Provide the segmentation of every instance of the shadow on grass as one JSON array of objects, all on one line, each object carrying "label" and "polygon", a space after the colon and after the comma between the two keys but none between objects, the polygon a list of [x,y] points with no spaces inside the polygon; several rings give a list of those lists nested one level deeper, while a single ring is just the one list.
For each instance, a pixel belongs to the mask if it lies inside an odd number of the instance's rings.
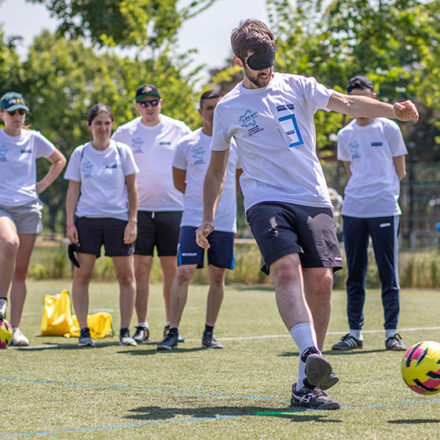
[{"label": "shadow on grass", "polygon": [[389,420],[388,423],[395,424],[417,424],[436,423],[440,423],[440,419],[409,419],[405,420]]},{"label": "shadow on grass", "polygon": [[250,406],[239,407],[235,406],[231,407],[221,406],[193,408],[163,408],[156,406],[145,406],[131,409],[129,415],[124,416],[125,419],[136,420],[166,420],[181,416],[195,418],[218,418],[246,416],[252,416],[275,417],[279,418],[290,419],[295,422],[306,422],[341,423],[341,420],[332,419],[328,420],[324,415],[320,414],[312,415],[309,410],[302,408],[294,408],[290,407],[284,408],[273,408]]},{"label": "shadow on grass", "polygon": [[8,347],[8,349],[23,351],[29,351],[36,352],[34,351],[55,350],[91,350],[103,348],[111,346],[116,346],[120,343],[116,341],[103,342],[95,343],[95,347],[85,346],[78,346],[76,341],[74,342],[70,343],[64,344],[51,343],[47,343],[43,345],[30,346],[24,347]]},{"label": "shadow on grass", "polygon": [[154,348],[140,349],[135,349],[131,348],[130,350],[126,350],[117,352],[119,354],[127,354],[133,356],[139,356],[160,355],[171,356],[169,355],[187,353],[201,351],[206,351],[206,349],[202,347],[184,348],[178,348],[170,350],[156,350],[156,344],[154,343]]}]

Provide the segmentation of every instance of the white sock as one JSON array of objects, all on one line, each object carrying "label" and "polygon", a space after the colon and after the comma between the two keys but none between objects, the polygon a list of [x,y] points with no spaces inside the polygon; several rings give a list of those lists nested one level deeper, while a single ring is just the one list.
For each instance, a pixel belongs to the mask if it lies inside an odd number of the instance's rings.
[{"label": "white sock", "polygon": [[316,335],[314,327],[312,323],[306,322],[308,323],[301,323],[296,325],[290,329],[290,333],[293,339],[297,345],[300,351],[298,372],[297,385],[297,389],[301,389],[304,384],[304,379],[306,379],[305,370],[305,363],[301,359],[301,355],[303,351],[312,346],[318,349]]},{"label": "white sock", "polygon": [[385,332],[385,337],[386,341],[387,339],[396,335],[397,331],[396,329],[386,329]]},{"label": "white sock", "polygon": [[165,327],[168,326],[170,326],[170,322],[169,321],[165,321]]},{"label": "white sock", "polygon": [[139,327],[143,327],[147,329],[149,328],[148,322],[139,322],[138,325]]},{"label": "white sock", "polygon": [[358,340],[363,340],[363,338],[361,330],[356,330],[350,329],[349,332],[349,334]]}]

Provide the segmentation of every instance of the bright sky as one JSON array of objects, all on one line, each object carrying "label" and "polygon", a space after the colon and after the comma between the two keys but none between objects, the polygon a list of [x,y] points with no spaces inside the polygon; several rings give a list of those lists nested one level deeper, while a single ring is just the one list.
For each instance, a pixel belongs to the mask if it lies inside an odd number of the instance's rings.
[{"label": "bright sky", "polygon": [[[179,35],[179,43],[182,52],[194,48],[198,49],[197,64],[205,63],[210,68],[223,66],[225,60],[231,55],[229,39],[231,31],[243,18],[256,18],[267,22],[265,0],[218,0],[213,6],[198,16],[184,24]],[[6,35],[18,34],[24,38],[23,45],[19,47],[19,53],[24,56],[28,53],[26,49],[33,39],[37,35],[44,29],[54,30],[56,26],[56,21],[50,17],[44,6],[29,3],[24,0],[0,0],[0,22]]]}]

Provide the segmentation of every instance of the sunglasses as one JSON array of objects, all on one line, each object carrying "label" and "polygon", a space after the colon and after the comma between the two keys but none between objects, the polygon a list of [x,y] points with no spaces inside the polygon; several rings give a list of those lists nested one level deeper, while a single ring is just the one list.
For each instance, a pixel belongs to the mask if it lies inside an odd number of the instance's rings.
[{"label": "sunglasses", "polygon": [[154,100],[146,101],[140,101],[139,104],[142,108],[148,108],[149,106],[156,107],[159,103],[159,99],[152,99]]},{"label": "sunglasses", "polygon": [[26,110],[22,109],[16,109],[18,110],[8,111],[8,113],[11,117],[12,116],[16,114],[17,112],[21,115],[25,115],[27,113]]}]

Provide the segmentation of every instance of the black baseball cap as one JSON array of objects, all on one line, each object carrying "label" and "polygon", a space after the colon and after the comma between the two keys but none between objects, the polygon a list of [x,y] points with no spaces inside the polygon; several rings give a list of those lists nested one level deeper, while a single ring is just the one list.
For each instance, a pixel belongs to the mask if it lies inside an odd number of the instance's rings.
[{"label": "black baseball cap", "polygon": [[349,93],[354,89],[358,89],[362,90],[367,89],[374,91],[374,87],[373,84],[369,78],[365,76],[361,76],[357,75],[359,76],[355,76],[349,80],[349,81],[346,89],[348,94]]},{"label": "black baseball cap", "polygon": [[150,84],[143,84],[136,89],[136,93],[135,100],[137,102],[141,99],[149,96],[156,97],[160,99],[160,95],[158,90],[154,85]]},{"label": "black baseball cap", "polygon": [[29,112],[29,108],[26,105],[25,101],[22,94],[15,92],[8,92],[1,97],[0,102],[0,110],[13,111],[19,109],[23,109]]}]

